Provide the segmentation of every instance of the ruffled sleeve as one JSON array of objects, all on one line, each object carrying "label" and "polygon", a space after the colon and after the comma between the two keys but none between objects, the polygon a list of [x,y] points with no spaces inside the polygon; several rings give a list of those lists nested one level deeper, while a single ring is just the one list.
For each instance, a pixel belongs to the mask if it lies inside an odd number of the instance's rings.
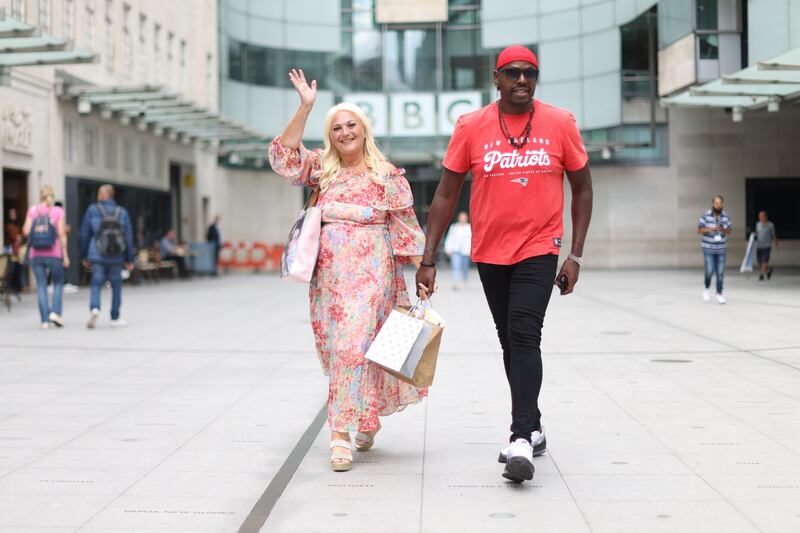
[{"label": "ruffled sleeve", "polygon": [[409,263],[412,256],[421,256],[424,250],[425,236],[419,224],[413,208],[414,204],[410,186],[405,177],[403,169],[394,169],[386,178],[385,186],[388,220],[388,227],[393,255],[402,263]]},{"label": "ruffled sleeve", "polygon": [[270,165],[276,173],[286,178],[288,182],[294,185],[305,185],[313,188],[317,186],[322,167],[320,149],[309,150],[301,145],[299,149],[290,148],[282,144],[279,135],[271,143],[268,150]]}]

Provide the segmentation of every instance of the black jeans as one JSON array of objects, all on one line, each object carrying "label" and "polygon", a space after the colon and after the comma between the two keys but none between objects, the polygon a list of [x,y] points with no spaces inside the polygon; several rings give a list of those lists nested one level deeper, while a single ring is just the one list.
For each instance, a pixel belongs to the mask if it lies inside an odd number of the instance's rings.
[{"label": "black jeans", "polygon": [[557,255],[544,255],[526,259],[513,265],[497,265],[478,263],[477,267],[484,290],[497,330],[502,349],[505,369],[511,392],[512,407],[511,442],[520,437],[530,441],[532,432],[541,429],[541,415],[538,405],[543,373],[540,345],[543,322],[552,291],[558,260]]}]

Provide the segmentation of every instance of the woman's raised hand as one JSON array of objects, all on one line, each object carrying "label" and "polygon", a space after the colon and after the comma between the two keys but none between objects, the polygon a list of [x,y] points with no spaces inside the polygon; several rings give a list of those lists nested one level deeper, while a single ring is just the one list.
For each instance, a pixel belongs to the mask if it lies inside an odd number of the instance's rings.
[{"label": "woman's raised hand", "polygon": [[305,75],[302,69],[292,69],[289,73],[289,79],[297,91],[300,97],[302,105],[310,107],[315,103],[317,86],[316,80],[312,80],[310,84],[306,81]]}]

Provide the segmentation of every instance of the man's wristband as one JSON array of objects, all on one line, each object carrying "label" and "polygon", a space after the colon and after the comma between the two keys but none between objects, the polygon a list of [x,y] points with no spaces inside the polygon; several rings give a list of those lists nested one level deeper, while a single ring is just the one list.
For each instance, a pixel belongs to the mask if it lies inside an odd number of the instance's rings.
[{"label": "man's wristband", "polygon": [[421,266],[428,267],[435,267],[436,263],[432,261],[430,262],[421,261],[420,264]]}]

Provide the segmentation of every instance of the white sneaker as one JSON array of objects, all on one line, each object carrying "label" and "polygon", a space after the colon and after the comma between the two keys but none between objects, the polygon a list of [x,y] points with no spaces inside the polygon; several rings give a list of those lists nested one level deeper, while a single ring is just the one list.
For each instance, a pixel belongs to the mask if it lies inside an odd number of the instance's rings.
[{"label": "white sneaker", "polygon": [[67,283],[66,285],[65,283],[63,290],[64,294],[74,294],[78,292],[79,292],[79,287],[73,284]]},{"label": "white sneaker", "polygon": [[112,319],[111,322],[111,326],[114,327],[123,327],[127,326],[127,322],[123,319],[121,318],[117,318],[119,319]]},{"label": "white sneaker", "polygon": [[63,320],[60,315],[52,311],[49,315],[49,321],[55,325],[60,328],[64,326]]},{"label": "white sneaker", "polygon": [[[535,457],[542,455],[546,452],[547,443],[544,431],[545,431],[544,426],[542,426],[540,431],[534,431],[531,437],[532,445],[532,456]],[[498,458],[498,462],[502,463],[506,463],[510,444],[501,451]]]},{"label": "white sneaker", "polygon": [[722,294],[718,293],[716,295],[716,300],[718,303],[719,304],[725,304],[726,302],[726,300]]},{"label": "white sneaker", "polygon": [[711,297],[709,289],[704,289],[703,294],[702,296],[704,301],[709,302]]},{"label": "white sneaker", "polygon": [[46,330],[50,329],[50,325],[49,322],[44,322],[40,324],[41,329]]},{"label": "white sneaker", "polygon": [[503,473],[503,477],[512,481],[519,483],[533,478],[534,470],[534,466],[532,460],[532,446],[527,440],[520,438],[514,441],[509,447],[506,465]]},{"label": "white sneaker", "polygon": [[90,329],[94,329],[100,313],[100,310],[96,308],[93,308],[90,313],[90,317],[87,323],[87,328]]}]

